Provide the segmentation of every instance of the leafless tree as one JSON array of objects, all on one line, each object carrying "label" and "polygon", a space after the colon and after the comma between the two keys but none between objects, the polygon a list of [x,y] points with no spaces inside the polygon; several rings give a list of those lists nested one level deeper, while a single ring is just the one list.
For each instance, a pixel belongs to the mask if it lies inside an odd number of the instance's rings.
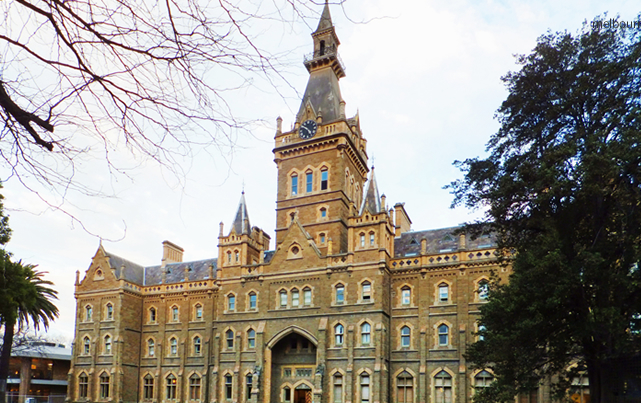
[{"label": "leafless tree", "polygon": [[[123,174],[140,158],[151,158],[178,174],[181,167],[176,160],[188,155],[196,147],[213,147],[225,150],[233,143],[238,130],[245,129],[248,122],[236,118],[228,100],[229,93],[252,84],[252,80],[260,79],[276,88],[284,84],[279,55],[269,51],[260,38],[272,23],[287,24],[302,18],[316,18],[321,10],[318,3],[302,0],[8,0],[0,2],[0,152],[3,166],[11,171],[3,177],[13,176],[27,186],[36,179],[39,184],[62,195],[69,191],[79,191],[89,195],[99,191],[77,179],[79,161],[94,157],[97,149],[110,173]],[[116,153],[125,147],[134,158],[124,160]]]}]

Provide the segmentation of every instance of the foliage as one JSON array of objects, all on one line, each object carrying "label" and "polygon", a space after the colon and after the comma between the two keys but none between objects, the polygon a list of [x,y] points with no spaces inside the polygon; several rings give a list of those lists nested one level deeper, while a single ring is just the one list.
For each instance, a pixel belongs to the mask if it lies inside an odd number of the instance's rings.
[{"label": "foliage", "polygon": [[590,30],[587,24],[579,34],[549,33],[540,37],[531,55],[517,57],[522,70],[507,74],[503,79],[510,93],[496,114],[501,126],[488,143],[489,156],[456,163],[466,176],[448,186],[455,196],[453,204],[486,209],[485,219],[473,226],[495,231],[503,258],[511,260],[513,271],[508,284],[492,283],[489,303],[481,308],[482,339],[469,347],[468,358],[476,367],[492,369],[496,378],[491,387],[476,396],[478,402],[508,402],[517,393],[536,387],[544,377],[555,382],[558,394],[566,394],[570,379],[577,373],[576,364],[587,367],[592,403],[607,401],[612,385],[604,369],[619,358],[641,352],[640,332],[633,327],[641,312],[641,272],[638,267],[641,256],[641,32],[637,30]]}]

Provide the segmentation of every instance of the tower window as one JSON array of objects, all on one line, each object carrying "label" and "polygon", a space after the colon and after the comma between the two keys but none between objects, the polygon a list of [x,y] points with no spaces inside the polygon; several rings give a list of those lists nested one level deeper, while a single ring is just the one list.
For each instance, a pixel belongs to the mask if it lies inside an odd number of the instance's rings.
[{"label": "tower window", "polygon": [[292,306],[294,307],[298,307],[300,299],[299,292],[297,289],[293,289],[291,292],[292,300]]},{"label": "tower window", "polygon": [[177,339],[172,337],[170,340],[170,355],[173,356],[177,356],[177,351],[178,346]]},{"label": "tower window", "polygon": [[438,327],[438,335],[439,345],[442,346],[447,346],[449,343],[449,328],[447,325],[443,324]]},{"label": "tower window", "polygon": [[149,339],[147,345],[148,343],[148,350],[147,355],[150,357],[154,357],[155,353],[155,343],[153,339]]},{"label": "tower window", "polygon": [[325,244],[326,240],[326,235],[323,233],[322,232],[319,236],[320,245],[321,244]]},{"label": "tower window", "polygon": [[280,306],[283,307],[287,307],[288,299],[287,291],[283,290],[281,290],[279,294],[280,302]]},{"label": "tower window", "polygon": [[447,284],[443,283],[439,285],[439,301],[442,302],[447,302],[449,298],[449,288]]},{"label": "tower window", "polygon": [[227,253],[227,263],[230,264],[231,264],[232,260],[232,254],[229,250]]},{"label": "tower window", "polygon": [[87,336],[85,336],[83,340],[84,354],[85,355],[89,355],[90,353],[90,338]]},{"label": "tower window", "polygon": [[310,288],[307,288],[303,289],[303,302],[305,306],[310,306],[312,301],[312,292]]},{"label": "tower window", "polygon": [[196,400],[200,399],[201,383],[201,378],[197,375],[195,374],[190,377],[189,383],[190,385],[190,399],[192,400]]},{"label": "tower window", "polygon": [[234,346],[234,333],[231,329],[226,331],[226,340],[227,348],[228,350],[232,350]]},{"label": "tower window", "polygon": [[110,396],[110,377],[107,373],[103,373],[100,377],[100,398],[103,399],[108,399]]},{"label": "tower window", "polygon": [[374,232],[370,232],[369,235],[369,244],[370,246],[374,246],[375,242],[375,234]]},{"label": "tower window", "polygon": [[307,193],[311,193],[313,189],[313,174],[312,172],[308,172],[307,174],[306,172],[306,191]]},{"label": "tower window", "polygon": [[344,302],[344,298],[346,296],[344,295],[345,289],[343,285],[342,284],[338,284],[335,288],[336,296],[336,304],[341,304],[341,306]]},{"label": "tower window", "polygon": [[248,349],[253,349],[255,348],[255,344],[256,334],[254,330],[253,329],[249,329],[247,332],[247,345]]},{"label": "tower window", "polygon": [[401,291],[401,304],[404,305],[410,305],[411,297],[411,291],[409,287],[404,287]]},{"label": "tower window", "polygon": [[225,397],[228,401],[232,399],[232,389],[233,391],[232,384],[232,377],[230,374],[226,374],[228,375],[225,375]]},{"label": "tower window", "polygon": [[371,299],[371,283],[367,281],[363,283],[362,284],[362,290],[361,288],[362,295],[361,297],[363,301],[370,301]]},{"label": "tower window", "polygon": [[321,40],[320,43],[319,55],[322,56],[325,54],[325,41],[323,40]]},{"label": "tower window", "polygon": [[327,190],[328,188],[328,170],[326,169],[322,169],[321,172],[321,190]]},{"label": "tower window", "polygon": [[409,326],[405,326],[401,328],[401,347],[410,347],[410,343],[411,333]]},{"label": "tower window", "polygon": [[144,378],[144,398],[145,400],[149,400],[153,399],[154,391],[154,378],[149,374],[147,374]]},{"label": "tower window", "polygon": [[368,322],[364,322],[361,326],[361,343],[364,347],[365,346],[369,345],[371,340],[371,326]]},{"label": "tower window", "polygon": [[365,234],[360,234],[360,247],[365,247]]},{"label": "tower window", "polygon": [[199,336],[195,336],[193,340],[193,347],[194,355],[195,355],[199,356],[201,353],[201,339]]},{"label": "tower window", "polygon": [[229,294],[227,297],[227,310],[230,311],[235,311],[235,295],[233,294]]},{"label": "tower window", "polygon": [[151,323],[155,323],[156,321],[156,309],[152,307],[149,311],[149,322]]},{"label": "tower window", "polygon": [[195,308],[195,318],[198,322],[199,321],[203,319],[203,310],[202,305],[198,304]]},{"label": "tower window", "polygon": [[320,214],[321,218],[326,218],[327,216],[327,209],[324,207],[320,209]]},{"label": "tower window", "polygon": [[341,324],[337,324],[334,329],[335,341],[335,345],[338,346],[342,346],[344,341],[344,326]]},{"label": "tower window", "polygon": [[87,398],[88,396],[88,376],[83,372],[79,377],[79,383],[78,394],[79,398]]},{"label": "tower window", "polygon": [[166,379],[166,398],[169,400],[175,400],[176,398],[177,381],[176,377],[172,374],[170,374]]},{"label": "tower window", "polygon": [[298,177],[297,175],[293,175],[291,178],[291,194],[293,195],[297,195],[298,193]]},{"label": "tower window", "polygon": [[113,320],[113,305],[110,303],[109,302],[106,306],[106,320]]},{"label": "tower window", "polygon": [[249,295],[249,309],[252,310],[256,310],[257,306],[257,297],[256,293],[252,292]]}]

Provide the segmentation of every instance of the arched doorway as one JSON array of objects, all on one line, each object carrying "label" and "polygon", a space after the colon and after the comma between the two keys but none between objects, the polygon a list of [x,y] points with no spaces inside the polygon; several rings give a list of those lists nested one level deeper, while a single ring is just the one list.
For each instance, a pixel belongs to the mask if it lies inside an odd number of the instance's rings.
[{"label": "arched doorway", "polygon": [[296,332],[292,332],[283,337],[271,347],[271,402],[296,403],[313,403],[312,388],[316,367],[316,347],[310,339]]}]

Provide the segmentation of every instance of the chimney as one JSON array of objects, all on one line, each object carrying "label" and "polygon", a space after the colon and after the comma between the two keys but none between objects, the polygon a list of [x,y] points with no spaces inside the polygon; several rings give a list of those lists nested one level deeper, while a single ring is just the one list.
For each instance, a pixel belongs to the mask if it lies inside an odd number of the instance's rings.
[{"label": "chimney", "polygon": [[394,205],[395,215],[395,225],[396,229],[395,233],[395,237],[399,237],[403,233],[410,231],[411,227],[411,221],[404,207],[404,203],[398,203]]},{"label": "chimney", "polygon": [[184,249],[173,243],[166,240],[162,242],[163,248],[163,254],[161,262],[161,267],[164,268],[167,264],[172,263],[178,263],[183,261],[183,257]]}]

